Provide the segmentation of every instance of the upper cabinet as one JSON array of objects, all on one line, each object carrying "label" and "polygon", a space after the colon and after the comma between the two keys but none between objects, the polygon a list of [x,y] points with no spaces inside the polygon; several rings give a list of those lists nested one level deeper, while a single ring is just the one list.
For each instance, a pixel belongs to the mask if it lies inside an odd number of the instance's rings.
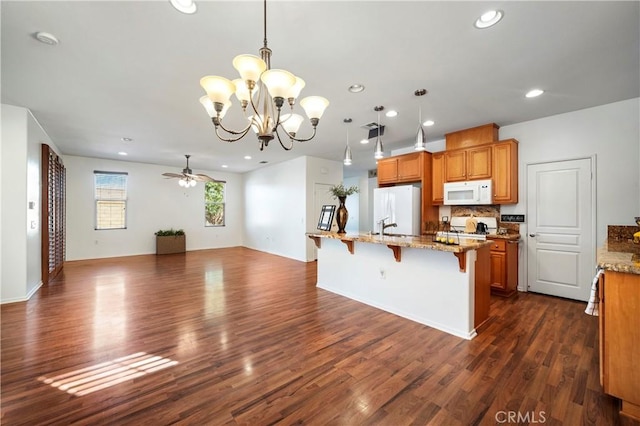
[{"label": "upper cabinet", "polygon": [[413,153],[396,156],[378,160],[378,185],[401,183],[408,182],[418,182],[422,180],[423,170],[424,156],[422,152]]},{"label": "upper cabinet", "polygon": [[377,174],[378,184],[393,183],[397,181],[398,175],[398,164],[397,159],[392,157],[378,160],[377,165]]},{"label": "upper cabinet", "polygon": [[487,125],[446,134],[446,150],[433,154],[431,190],[433,205],[441,205],[444,201],[444,183],[486,179],[492,179],[494,191],[494,204],[518,204],[518,142],[514,139],[498,141],[498,126],[492,123]]},{"label": "upper cabinet", "polygon": [[445,181],[450,182],[472,180],[491,178],[492,170],[492,145],[483,146],[465,149],[458,149],[445,152]]},{"label": "upper cabinet", "polygon": [[493,145],[493,169],[492,173],[494,193],[494,204],[518,204],[518,142],[514,139],[504,140]]},{"label": "upper cabinet", "polygon": [[[439,188],[432,185],[432,155],[430,152],[422,151],[387,158],[378,160],[377,167],[378,186],[392,186],[398,184],[418,184],[421,188],[421,233],[436,230],[439,219],[439,211],[433,200],[432,190]],[[443,166],[444,162],[443,155],[439,155],[438,161],[435,166],[439,168],[441,174],[444,170]],[[439,187],[441,199],[443,195],[442,183]]]},{"label": "upper cabinet", "polygon": [[445,170],[445,156],[443,152],[441,152],[432,154],[432,178],[431,182],[432,192],[432,200],[433,204],[443,204],[444,200],[444,192]]},{"label": "upper cabinet", "polygon": [[468,148],[490,143],[497,142],[499,139],[499,126],[494,123],[489,123],[489,124],[467,129],[457,131],[445,134],[446,146],[447,151],[464,148]]}]

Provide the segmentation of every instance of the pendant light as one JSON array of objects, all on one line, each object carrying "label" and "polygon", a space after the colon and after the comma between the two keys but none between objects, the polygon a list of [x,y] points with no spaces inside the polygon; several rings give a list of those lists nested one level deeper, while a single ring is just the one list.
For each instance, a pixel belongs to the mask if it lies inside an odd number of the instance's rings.
[{"label": "pendant light", "polygon": [[[426,137],[423,126],[421,115],[421,105],[419,101],[419,127],[416,136],[414,147],[414,151],[426,151]],[[425,89],[419,89],[414,92],[415,96],[418,97],[424,96],[428,91]]]},{"label": "pendant light", "polygon": [[344,158],[343,161],[344,165],[348,166],[352,164],[352,155],[349,143],[349,127],[348,125],[352,122],[352,118],[346,118],[343,120],[346,125],[347,123],[347,142],[344,154]]},{"label": "pendant light", "polygon": [[376,160],[384,158],[384,150],[382,142],[380,135],[382,125],[380,121],[380,111],[384,110],[384,106],[377,106],[373,109],[378,113],[377,118],[378,134],[375,146],[374,157]]}]

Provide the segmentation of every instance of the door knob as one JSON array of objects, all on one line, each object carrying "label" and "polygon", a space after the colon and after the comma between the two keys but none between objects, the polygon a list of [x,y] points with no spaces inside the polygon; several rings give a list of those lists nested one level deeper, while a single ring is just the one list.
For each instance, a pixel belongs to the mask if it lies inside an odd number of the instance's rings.
[{"label": "door knob", "polygon": [[537,235],[534,233],[529,234],[530,237],[534,237]]}]

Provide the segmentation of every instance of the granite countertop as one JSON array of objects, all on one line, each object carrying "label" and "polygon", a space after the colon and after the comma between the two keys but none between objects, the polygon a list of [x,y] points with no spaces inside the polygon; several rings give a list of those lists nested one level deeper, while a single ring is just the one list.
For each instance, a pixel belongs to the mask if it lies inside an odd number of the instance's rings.
[{"label": "granite countertop", "polygon": [[521,238],[520,234],[516,233],[509,233],[507,234],[491,234],[487,235],[488,240],[489,239],[496,240],[501,239],[511,241],[517,241]]},{"label": "granite countertop", "polygon": [[456,253],[461,253],[466,251],[479,249],[491,245],[491,241],[486,241],[468,240],[463,243],[450,245],[433,241],[432,236],[409,236],[373,235],[358,233],[359,234],[352,233],[340,234],[333,232],[319,232],[307,233],[307,236],[312,237],[338,239],[342,241],[349,241],[378,244],[393,246],[426,249]]},{"label": "granite countertop", "polygon": [[640,274],[640,245],[627,241],[610,241],[598,250],[597,257],[598,266],[605,270],[625,273]]}]

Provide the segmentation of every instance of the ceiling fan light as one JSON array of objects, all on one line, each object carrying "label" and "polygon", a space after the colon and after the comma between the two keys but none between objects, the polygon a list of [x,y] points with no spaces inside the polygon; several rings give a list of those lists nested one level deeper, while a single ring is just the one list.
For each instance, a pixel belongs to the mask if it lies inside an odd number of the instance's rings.
[{"label": "ceiling fan light", "polygon": [[197,182],[197,181],[192,179],[192,181],[191,179],[188,183],[188,184],[191,188],[192,187],[196,186]]},{"label": "ceiling fan light", "polygon": [[250,81],[257,82],[260,78],[261,74],[267,69],[266,63],[258,56],[247,54],[239,55],[234,58],[232,63],[234,67],[239,73],[243,81]]},{"label": "ceiling fan light", "polygon": [[293,134],[295,135],[298,131],[304,119],[303,117],[297,114],[286,114],[281,117],[282,126],[288,134]]},{"label": "ceiling fan light", "polygon": [[285,70],[277,69],[271,69],[264,72],[261,77],[262,82],[265,84],[272,98],[278,97],[286,99],[292,88],[296,83],[296,77],[291,73]]},{"label": "ceiling fan light", "polygon": [[309,119],[320,119],[328,106],[329,102],[326,98],[318,96],[308,96],[310,97],[303,98],[300,102],[300,106],[304,109],[306,114]]},{"label": "ceiling fan light", "polygon": [[230,97],[236,90],[234,83],[225,78],[217,76],[205,76],[199,82],[213,103],[217,103],[216,102],[224,104],[229,101]]}]

